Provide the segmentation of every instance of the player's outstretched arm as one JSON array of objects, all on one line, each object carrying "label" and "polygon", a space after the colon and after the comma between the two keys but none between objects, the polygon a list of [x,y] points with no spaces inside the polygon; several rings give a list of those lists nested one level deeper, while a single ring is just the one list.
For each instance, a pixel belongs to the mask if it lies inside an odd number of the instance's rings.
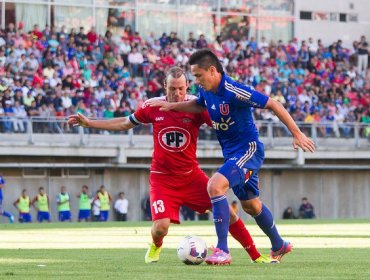
[{"label": "player's outstretched arm", "polygon": [[206,108],[202,106],[201,106],[196,102],[196,98],[189,101],[179,102],[169,102],[161,100],[155,99],[151,99],[146,102],[149,106],[154,107],[160,107],[160,111],[169,111],[173,110],[177,111],[193,113],[200,113],[207,109]]},{"label": "player's outstretched arm", "polygon": [[118,131],[121,130],[127,130],[134,127],[135,126],[127,117],[108,119],[110,120],[92,120],[85,116],[79,113],[78,114],[72,115],[68,117],[68,124],[70,124],[74,126],[81,126],[87,128],[92,128],[110,130],[114,130]]},{"label": "player's outstretched arm", "polygon": [[270,98],[269,98],[265,108],[273,111],[280,120],[280,121],[284,123],[292,134],[293,136],[293,146],[296,150],[299,146],[304,152],[308,151],[313,152],[315,151],[315,146],[314,142],[310,139],[300,130],[295,122],[286,109],[282,105],[282,104]]}]

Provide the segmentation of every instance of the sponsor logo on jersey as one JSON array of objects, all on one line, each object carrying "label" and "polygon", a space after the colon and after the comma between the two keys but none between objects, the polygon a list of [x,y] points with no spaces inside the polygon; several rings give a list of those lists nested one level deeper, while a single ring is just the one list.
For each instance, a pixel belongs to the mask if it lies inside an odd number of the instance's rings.
[{"label": "sponsor logo on jersey", "polygon": [[231,117],[230,117],[225,120],[222,116],[221,118],[221,122],[218,122],[212,121],[212,125],[215,130],[219,130],[226,131],[230,128],[229,127],[235,123],[234,121],[231,121]]},{"label": "sponsor logo on jersey", "polygon": [[183,118],[182,121],[184,123],[189,123],[193,121],[189,118]]},{"label": "sponsor logo on jersey", "polygon": [[214,103],[211,107],[211,109],[216,110],[215,104]]},{"label": "sponsor logo on jersey", "polygon": [[220,111],[222,115],[227,116],[229,113],[229,104],[219,104],[220,108]]},{"label": "sponsor logo on jersey", "polygon": [[156,116],[155,121],[163,121],[164,119],[164,117],[157,117]]},{"label": "sponsor logo on jersey", "polygon": [[188,146],[189,145],[191,140],[190,138],[190,134],[186,129],[179,127],[167,127],[163,129],[158,133],[158,141],[162,148],[168,151],[173,152],[181,152],[185,150]]}]

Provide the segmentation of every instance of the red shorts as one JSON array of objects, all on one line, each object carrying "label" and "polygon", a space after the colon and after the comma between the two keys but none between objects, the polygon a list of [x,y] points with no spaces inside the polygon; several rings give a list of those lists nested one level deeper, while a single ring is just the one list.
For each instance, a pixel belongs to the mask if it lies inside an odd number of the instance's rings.
[{"label": "red shorts", "polygon": [[165,174],[151,173],[149,178],[150,186],[150,198],[152,218],[153,221],[165,218],[170,218],[171,222],[178,224],[180,223],[179,214],[180,206],[184,205],[197,212],[202,213],[212,208],[209,196],[207,190],[207,184],[209,179],[203,171],[199,170],[194,170],[189,174],[177,176]]}]

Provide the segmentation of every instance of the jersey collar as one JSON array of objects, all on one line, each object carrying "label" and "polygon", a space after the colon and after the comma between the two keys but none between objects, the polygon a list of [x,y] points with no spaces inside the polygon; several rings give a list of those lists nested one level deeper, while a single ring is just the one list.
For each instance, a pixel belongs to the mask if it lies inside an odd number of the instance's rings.
[{"label": "jersey collar", "polygon": [[217,90],[216,94],[218,95],[222,95],[225,82],[226,78],[227,77],[225,73],[222,73],[222,78],[218,87]]}]

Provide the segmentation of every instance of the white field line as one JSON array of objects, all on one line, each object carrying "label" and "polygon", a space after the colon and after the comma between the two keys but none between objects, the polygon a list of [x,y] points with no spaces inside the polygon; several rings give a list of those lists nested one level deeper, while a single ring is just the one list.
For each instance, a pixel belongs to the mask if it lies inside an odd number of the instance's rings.
[{"label": "white field line", "polygon": [[[47,249],[92,248],[146,248],[151,241],[150,232],[150,227],[125,227],[119,228],[116,227],[112,228],[94,228],[60,229],[7,230],[0,231],[0,249]],[[294,243],[294,248],[370,248],[370,224],[326,224],[321,225],[280,225],[278,228],[283,237],[288,234],[287,239]],[[215,232],[212,225],[206,226],[182,226],[172,225],[164,242],[165,248],[176,248],[179,241],[186,235],[197,235],[203,238],[207,242],[208,246],[216,244]],[[253,237],[258,248],[269,248],[270,244],[268,239],[256,225],[246,225]],[[228,245],[232,248],[240,248],[240,245],[230,236]],[[325,237],[318,236],[323,234]]]}]

